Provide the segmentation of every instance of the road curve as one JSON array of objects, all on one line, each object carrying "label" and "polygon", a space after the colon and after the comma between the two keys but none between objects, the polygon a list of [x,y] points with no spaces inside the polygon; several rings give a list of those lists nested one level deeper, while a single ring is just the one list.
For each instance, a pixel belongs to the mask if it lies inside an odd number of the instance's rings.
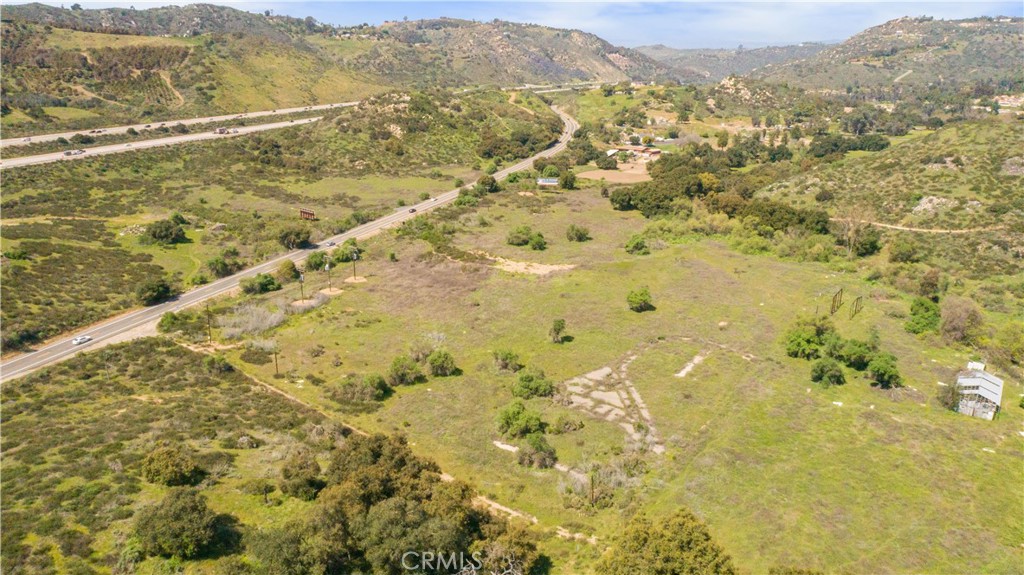
[{"label": "road curve", "polygon": [[[137,310],[94,325],[78,332],[93,337],[89,344],[77,346],[71,343],[71,335],[51,342],[36,350],[19,355],[0,364],[0,382],[24,375],[43,366],[64,360],[92,345],[122,334],[135,328],[157,320],[166,312],[180,310],[197,304],[235,289],[240,281],[260,273],[273,273],[285,259],[300,263],[317,248],[313,247],[293,251],[279,256],[233,275],[199,287],[161,304]],[[461,187],[438,195],[436,199],[424,201],[355,228],[347,232],[322,240],[322,244],[332,241],[339,244],[345,240],[352,238],[361,239],[452,202],[458,197]],[[554,108],[564,122],[564,129],[556,144],[541,152],[493,174],[496,180],[504,179],[513,172],[532,167],[532,162],[538,158],[551,156],[563,150],[578,127],[578,123],[570,116]]]},{"label": "road curve", "polygon": [[217,134],[211,131],[128,143],[115,144],[86,148],[85,153],[68,156],[63,152],[58,152],[5,159],[0,162],[0,170],[18,167],[62,161],[71,161],[90,158],[102,155],[121,153],[157,147],[174,145],[184,143],[234,137],[257,132],[316,122],[322,117],[315,117],[296,120],[234,128],[223,134]]},{"label": "road curve", "polygon": [[[246,119],[295,113],[306,111],[315,111],[354,106],[360,102],[342,102],[330,104],[314,105],[302,107],[230,114],[218,116],[162,121],[155,121],[147,123],[110,127],[97,129],[97,133],[103,135],[122,134],[133,128],[137,131],[142,131],[161,126],[169,127],[177,124],[190,125],[228,121],[238,119]],[[76,131],[41,135],[18,138],[11,138],[0,140],[0,148],[11,146],[27,145],[33,143],[54,141],[62,137],[69,140],[76,134],[93,132],[93,130],[84,129]]]}]

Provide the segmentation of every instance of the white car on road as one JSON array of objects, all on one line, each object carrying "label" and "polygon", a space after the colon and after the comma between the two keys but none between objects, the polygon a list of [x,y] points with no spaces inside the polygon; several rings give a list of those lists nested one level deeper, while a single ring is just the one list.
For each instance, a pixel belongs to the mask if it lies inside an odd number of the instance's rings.
[{"label": "white car on road", "polygon": [[72,339],[72,345],[81,345],[93,340],[90,336],[86,335],[82,335]]}]

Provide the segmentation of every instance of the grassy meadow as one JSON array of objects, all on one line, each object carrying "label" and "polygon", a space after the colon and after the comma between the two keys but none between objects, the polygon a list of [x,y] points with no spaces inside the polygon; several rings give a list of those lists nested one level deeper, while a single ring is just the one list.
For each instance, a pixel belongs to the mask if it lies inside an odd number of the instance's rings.
[{"label": "grassy meadow", "polygon": [[[1022,382],[1007,372],[1002,414],[990,423],[947,412],[937,403],[938,382],[948,383],[972,355],[929,336],[919,338],[902,330],[909,298],[842,264],[808,264],[737,253],[719,241],[695,239],[641,256],[628,255],[621,246],[646,223],[635,213],[613,211],[595,188],[531,196],[503,192],[474,212],[461,215],[455,246],[512,260],[576,266],[544,276],[498,271],[482,260],[454,261],[433,253],[426,243],[384,235],[366,243],[367,257],[356,270],[367,282],[348,285],[326,305],[259,336],[280,346],[280,377],[271,363],[256,366],[242,361],[243,345],[227,354],[244,371],[366,430],[407,433],[415,449],[501,503],[538,517],[543,528],[561,526],[608,541],[620,530],[621,517],[641,510],[660,515],[683,504],[701,515],[744,572],[763,572],[772,566],[797,565],[832,572],[1020,572],[1020,496],[1023,411],[1016,405]],[[666,452],[637,452],[620,426],[543,397],[526,401],[550,423],[562,416],[582,419],[583,429],[549,437],[561,464],[578,470],[636,455],[649,470],[640,480],[621,489],[608,509],[567,507],[565,471],[521,467],[512,454],[495,447],[497,411],[510,402],[513,376],[496,371],[490,352],[505,349],[517,352],[524,363],[558,382],[629,361],[628,376],[648,407]],[[859,373],[847,370],[848,384],[824,390],[810,381],[810,362],[785,357],[780,339],[796,318],[825,309],[838,288],[866,300],[864,311],[851,319],[845,306],[834,318],[842,336],[865,338],[871,326],[880,329],[883,349],[895,353],[907,387],[891,391],[875,388]],[[463,374],[400,388],[376,410],[355,409],[330,399],[332,386],[349,374],[386,373],[392,358],[428,341],[439,342],[453,353]],[[553,538],[544,543],[559,573],[586,572],[597,553]],[[525,222],[550,240],[541,252],[505,245],[506,233]],[[640,314],[628,311],[625,294],[639,286],[649,286],[656,310]],[[546,333],[554,318],[565,318],[571,342],[551,344]],[[564,234],[570,222],[589,227],[592,241],[569,243]],[[297,285],[268,297],[268,305],[288,307]],[[682,378],[673,376],[698,355],[705,357]],[[327,278],[307,277],[307,293]],[[334,283],[351,271],[339,268]]]}]

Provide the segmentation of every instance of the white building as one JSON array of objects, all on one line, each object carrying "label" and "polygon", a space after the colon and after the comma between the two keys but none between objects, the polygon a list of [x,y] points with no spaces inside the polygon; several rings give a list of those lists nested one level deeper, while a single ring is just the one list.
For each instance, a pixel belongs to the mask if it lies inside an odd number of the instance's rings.
[{"label": "white building", "polygon": [[991,420],[1000,407],[1003,387],[1003,381],[985,371],[985,364],[978,362],[969,362],[966,370],[958,374],[957,381],[957,388],[961,395],[958,409],[960,413]]}]

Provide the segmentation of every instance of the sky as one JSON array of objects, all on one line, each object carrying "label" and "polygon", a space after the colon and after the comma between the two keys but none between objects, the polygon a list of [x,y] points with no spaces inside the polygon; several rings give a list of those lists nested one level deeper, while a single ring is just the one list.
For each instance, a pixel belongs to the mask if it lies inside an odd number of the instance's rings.
[{"label": "sky", "polygon": [[[678,48],[728,48],[794,44],[807,41],[838,42],[860,31],[898,17],[924,15],[947,19],[1003,15],[1024,16],[1024,3],[989,1],[890,2],[880,1],[805,1],[783,2],[660,1],[646,2],[615,0],[600,2],[567,0],[542,2],[524,1],[368,1],[246,0],[202,0],[254,12],[271,10],[275,13],[298,17],[312,16],[321,22],[338,25],[377,24],[387,20],[434,18],[443,16],[483,21],[495,19],[582,30],[593,33],[617,45],[632,47],[649,44],[661,44]],[[172,4],[193,3],[185,0],[77,1],[87,8],[134,6],[139,9]],[[62,5],[60,1],[44,0],[46,4]],[[76,0],[64,0],[67,7]]]}]

